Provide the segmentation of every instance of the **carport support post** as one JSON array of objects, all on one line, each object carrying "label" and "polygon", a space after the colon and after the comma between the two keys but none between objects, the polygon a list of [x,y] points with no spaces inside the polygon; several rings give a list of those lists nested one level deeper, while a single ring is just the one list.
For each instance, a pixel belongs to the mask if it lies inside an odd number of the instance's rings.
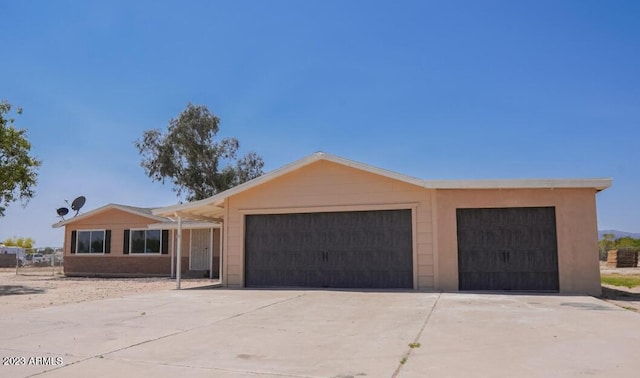
[{"label": "carport support post", "polygon": [[210,257],[209,274],[209,279],[213,279],[213,270],[214,250],[214,228],[210,228],[210,241],[209,243],[210,247],[209,249],[210,253],[209,259]]},{"label": "carport support post", "polygon": [[224,283],[223,282],[222,278],[223,248],[223,229],[222,224],[219,229],[219,264],[218,279],[220,284]]},{"label": "carport support post", "polygon": [[172,242],[171,251],[171,265],[170,278],[174,278],[175,276],[175,251],[176,245],[175,234],[175,230],[171,230],[171,238]]},{"label": "carport support post", "polygon": [[177,242],[177,246],[176,279],[176,290],[180,290],[181,271],[181,267],[182,233],[182,221],[180,216],[178,216],[178,223]]}]

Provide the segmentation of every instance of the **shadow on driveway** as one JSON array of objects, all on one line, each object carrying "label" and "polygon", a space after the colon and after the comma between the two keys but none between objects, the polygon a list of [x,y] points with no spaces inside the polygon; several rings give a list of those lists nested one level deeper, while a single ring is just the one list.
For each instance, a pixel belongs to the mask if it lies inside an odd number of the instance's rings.
[{"label": "shadow on driveway", "polygon": [[621,289],[613,288],[602,286],[602,299],[611,299],[623,301],[640,301],[640,293],[636,293],[628,291]]},{"label": "shadow on driveway", "polygon": [[612,287],[602,286],[602,295],[599,297],[602,299],[610,302],[622,308],[640,313],[640,292],[638,292],[637,288],[632,290],[628,290],[625,288]]},{"label": "shadow on driveway", "polygon": [[45,292],[45,289],[35,288],[27,286],[21,285],[2,285],[0,288],[0,296],[16,295],[35,294],[41,294]]}]

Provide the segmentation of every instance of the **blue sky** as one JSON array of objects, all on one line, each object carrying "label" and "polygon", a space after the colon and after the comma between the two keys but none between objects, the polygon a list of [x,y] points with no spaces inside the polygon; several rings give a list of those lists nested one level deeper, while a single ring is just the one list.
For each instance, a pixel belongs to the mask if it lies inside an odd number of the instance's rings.
[{"label": "blue sky", "polygon": [[428,179],[523,178],[614,178],[613,187],[597,195],[599,228],[640,232],[640,147],[640,2],[634,1],[220,1],[0,1],[0,98],[24,109],[16,124],[27,129],[34,153],[42,160],[36,197],[24,208],[14,203],[0,221],[0,237],[33,236],[38,246],[62,245],[63,231],[50,226],[58,220],[54,210],[80,194],[87,196],[86,212],[110,202],[151,207],[175,204],[178,200],[170,186],[151,182],[139,165],[140,158],[133,143],[148,128],[162,128],[190,102],[204,105],[221,118],[221,135],[239,137],[242,152],[254,150],[265,158],[267,172],[319,150],[413,176]]}]

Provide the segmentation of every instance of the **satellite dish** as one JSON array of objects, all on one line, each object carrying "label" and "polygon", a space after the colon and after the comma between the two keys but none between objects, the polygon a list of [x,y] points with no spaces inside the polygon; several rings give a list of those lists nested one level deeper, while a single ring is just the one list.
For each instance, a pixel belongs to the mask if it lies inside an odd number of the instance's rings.
[{"label": "satellite dish", "polygon": [[71,208],[75,211],[79,211],[85,203],[86,202],[86,198],[83,196],[82,196],[75,198],[71,205]]},{"label": "satellite dish", "polygon": [[78,215],[79,211],[84,205],[86,201],[86,199],[84,196],[80,196],[73,200],[73,201],[71,205],[72,210],[76,211],[76,216]]},{"label": "satellite dish", "polygon": [[68,214],[69,210],[68,208],[62,207],[63,208],[58,208],[57,211],[58,216],[60,216],[64,221],[64,216]]}]

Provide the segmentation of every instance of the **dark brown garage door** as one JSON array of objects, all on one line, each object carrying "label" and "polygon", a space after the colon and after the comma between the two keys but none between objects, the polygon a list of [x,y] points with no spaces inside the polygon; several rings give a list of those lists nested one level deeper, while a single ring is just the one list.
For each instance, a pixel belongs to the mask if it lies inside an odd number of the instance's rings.
[{"label": "dark brown garage door", "polygon": [[506,290],[529,291],[555,291],[559,290],[555,207],[532,207],[528,208],[459,209],[457,209],[459,286],[460,290]]},{"label": "dark brown garage door", "polygon": [[268,286],[352,288],[413,288],[412,249],[412,223],[411,210],[386,210],[381,211],[331,212],[263,215],[247,215],[245,231],[245,286],[263,287]]}]

